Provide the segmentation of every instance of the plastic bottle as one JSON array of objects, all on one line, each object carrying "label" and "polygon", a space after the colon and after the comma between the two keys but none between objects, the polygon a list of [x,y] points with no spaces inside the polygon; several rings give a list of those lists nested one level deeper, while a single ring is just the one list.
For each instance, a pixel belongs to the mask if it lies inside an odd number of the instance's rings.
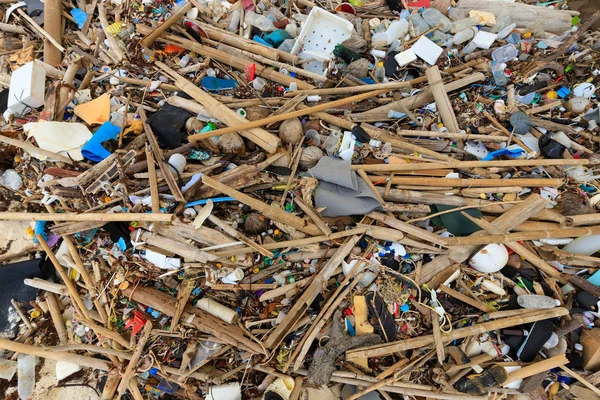
[{"label": "plastic bottle", "polygon": [[410,19],[411,22],[413,26],[415,32],[415,36],[418,36],[429,30],[429,26],[427,23],[420,14],[414,14]]},{"label": "plastic bottle", "polygon": [[319,102],[321,100],[321,96],[317,95],[309,95],[311,96],[307,96],[306,101],[309,102]]},{"label": "plastic bottle", "polygon": [[464,54],[462,55],[467,55],[471,53],[477,49],[477,44],[473,41],[472,40],[469,44],[464,47],[462,53]]},{"label": "plastic bottle", "polygon": [[293,48],[294,45],[296,41],[296,39],[285,39],[278,48],[278,50],[280,50],[290,53]]},{"label": "plastic bottle", "polygon": [[457,33],[474,26],[479,24],[481,22],[481,18],[479,17],[470,17],[462,19],[461,19],[452,23],[450,31],[452,32],[450,33]]},{"label": "plastic bottle", "polygon": [[31,355],[25,354],[20,354],[18,357],[18,393],[21,400],[29,400],[34,390],[35,384],[35,371],[36,357]]},{"label": "plastic bottle", "polygon": [[576,239],[564,247],[563,250],[574,253],[583,255],[590,256],[600,250],[600,235],[593,235],[589,236],[583,236]]},{"label": "plastic bottle", "polygon": [[234,33],[237,32],[239,26],[241,15],[241,13],[239,9],[237,9],[232,12],[232,16],[229,24],[227,30]]},{"label": "plastic bottle", "polygon": [[508,80],[504,72],[505,67],[503,66],[506,64],[495,62],[497,61],[493,61],[492,64],[492,72],[494,77],[495,83],[498,86],[505,86],[508,82]]},{"label": "plastic bottle", "polygon": [[517,57],[518,53],[516,47],[512,44],[507,44],[496,50],[492,53],[492,59],[499,63],[505,63]]},{"label": "plastic bottle", "polygon": [[512,24],[512,20],[511,15],[506,13],[496,17],[496,23],[493,28],[491,32],[497,33],[504,29],[506,27]]},{"label": "plastic bottle", "polygon": [[449,19],[438,10],[434,8],[428,8],[423,11],[422,16],[425,21],[426,21],[430,28],[433,28],[442,23],[442,27],[438,29],[444,32],[448,32],[450,30],[452,23]]},{"label": "plastic bottle", "polygon": [[455,34],[453,38],[453,44],[458,45],[468,41],[469,40],[473,39],[478,32],[479,32],[478,28],[474,27],[470,27]]},{"label": "plastic bottle", "polygon": [[403,20],[398,20],[391,23],[387,30],[375,33],[372,37],[372,43],[385,42],[389,45],[396,40],[404,38],[408,32],[409,26],[407,20],[401,19]]},{"label": "plastic bottle", "polygon": [[380,62],[378,66],[375,68],[374,75],[376,79],[378,82],[382,82],[385,78],[385,69],[382,62]]},{"label": "plastic bottle", "polygon": [[268,32],[273,31],[277,29],[274,25],[272,21],[268,18],[262,15],[257,14],[253,12],[247,12],[245,18],[246,23],[256,27],[264,32]]},{"label": "plastic bottle", "polygon": [[507,26],[498,32],[497,40],[502,40],[504,39],[516,28],[517,24],[515,23],[514,23]]}]

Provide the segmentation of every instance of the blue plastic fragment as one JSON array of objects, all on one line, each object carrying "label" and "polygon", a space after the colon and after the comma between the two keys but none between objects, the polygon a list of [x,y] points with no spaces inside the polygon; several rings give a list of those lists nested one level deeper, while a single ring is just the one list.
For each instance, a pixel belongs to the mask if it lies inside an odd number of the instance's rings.
[{"label": "blue plastic fragment", "polygon": [[37,239],[37,234],[41,234],[44,239],[47,240],[48,238],[47,234],[45,231],[46,221],[37,221],[36,223],[34,236],[33,241],[35,244],[39,244],[39,242]]},{"label": "blue plastic fragment", "polygon": [[255,35],[253,38],[253,40],[268,47],[273,47],[272,45],[260,37],[261,36]]},{"label": "blue plastic fragment", "polygon": [[114,125],[108,121],[101,125],[99,129],[94,133],[91,139],[86,142],[81,151],[83,157],[95,162],[99,162],[110,156],[111,152],[106,149],[102,144],[104,142],[110,140],[116,140],[121,128]]},{"label": "blue plastic fragment", "polygon": [[163,378],[158,384],[156,387],[158,389],[169,394],[172,394],[176,392],[180,389],[180,386],[173,382],[167,380]]},{"label": "blue plastic fragment", "polygon": [[409,310],[409,306],[406,304],[404,304],[400,306],[400,310],[403,312],[408,312]]},{"label": "blue plastic fragment", "polygon": [[486,161],[490,161],[497,157],[504,156],[504,155],[508,156],[512,158],[517,158],[524,155],[526,152],[522,148],[510,146],[510,148],[505,148],[491,152],[484,158],[481,160]]},{"label": "blue plastic fragment", "polygon": [[346,318],[345,321],[346,327],[349,335],[351,336],[355,336],[356,334],[356,333],[355,329],[352,324],[348,318]]},{"label": "blue plastic fragment", "polygon": [[204,89],[211,91],[215,91],[228,90],[234,89],[238,85],[236,80],[230,79],[222,79],[214,77],[207,76],[201,79],[201,83]]},{"label": "blue plastic fragment", "polygon": [[80,9],[78,8],[74,8],[70,10],[71,17],[72,16],[77,24],[79,29],[82,29],[87,19],[88,14]]},{"label": "blue plastic fragment", "polygon": [[208,200],[210,200],[214,203],[223,202],[234,201],[235,199],[231,197],[216,197],[218,198],[204,199],[195,201],[187,203],[185,206],[187,208],[192,207],[198,205],[204,205],[206,204]]},{"label": "blue plastic fragment", "polygon": [[557,90],[557,93],[560,98],[564,98],[568,96],[572,92],[566,87],[564,86]]},{"label": "blue plastic fragment", "polygon": [[273,46],[274,47],[278,47],[282,44],[284,40],[293,38],[290,35],[287,31],[280,29],[263,35],[262,39]]}]

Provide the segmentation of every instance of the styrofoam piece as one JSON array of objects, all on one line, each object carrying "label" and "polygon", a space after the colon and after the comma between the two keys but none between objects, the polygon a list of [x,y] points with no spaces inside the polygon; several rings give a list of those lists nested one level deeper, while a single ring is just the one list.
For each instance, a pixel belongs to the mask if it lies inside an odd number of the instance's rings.
[{"label": "styrofoam piece", "polygon": [[62,380],[72,375],[77,372],[79,372],[82,368],[80,365],[72,363],[58,360],[56,363],[56,367],[55,371],[56,373],[56,377],[58,381]]},{"label": "styrofoam piece", "polygon": [[0,379],[4,379],[8,381],[12,380],[17,370],[17,361],[15,361],[4,359],[0,359]]},{"label": "styrofoam piece", "polygon": [[440,46],[437,45],[426,37],[422,35],[417,41],[411,48],[415,54],[426,62],[431,65],[435,65],[443,50]]},{"label": "styrofoam piece", "polygon": [[493,33],[483,31],[479,31],[475,36],[473,40],[477,47],[483,49],[489,49],[495,41],[496,40],[498,35]]},{"label": "styrofoam piece", "polygon": [[23,116],[28,110],[42,106],[44,103],[46,73],[44,68],[38,60],[27,63],[12,73],[9,91],[9,96],[7,104],[8,108],[7,113],[18,116]]},{"label": "styrofoam piece", "polygon": [[352,35],[353,26],[351,22],[328,12],[315,6],[311,11],[300,32],[290,54],[298,55],[302,60],[313,58],[317,60],[304,64],[304,69],[319,74],[325,75],[327,71],[327,63],[333,56],[333,51],[336,45],[342,43]]},{"label": "styrofoam piece", "polygon": [[397,63],[399,67],[402,67],[416,61],[417,57],[415,53],[412,48],[407,50],[406,50],[399,53],[394,56],[394,58]]}]

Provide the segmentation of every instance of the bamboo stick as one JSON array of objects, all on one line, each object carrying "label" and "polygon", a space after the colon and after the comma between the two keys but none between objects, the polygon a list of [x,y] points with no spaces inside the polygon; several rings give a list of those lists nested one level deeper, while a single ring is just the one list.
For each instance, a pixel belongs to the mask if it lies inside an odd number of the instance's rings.
[{"label": "bamboo stick", "polygon": [[16,212],[2,212],[0,215],[0,220],[38,221],[52,221],[56,222],[69,221],[87,221],[110,222],[120,221],[127,222],[139,221],[140,222],[168,222],[172,220],[173,214],[157,214],[135,213],[114,213],[110,214],[98,213],[85,213],[81,214],[71,213],[38,213]]},{"label": "bamboo stick", "polygon": [[414,226],[401,221],[395,218],[386,215],[379,212],[371,212],[368,216],[371,218],[381,222],[391,227],[399,230],[405,233],[416,237],[423,240],[433,243],[437,245],[444,246],[447,244],[446,238],[443,238],[435,234]]},{"label": "bamboo stick", "polygon": [[273,348],[278,345],[289,332],[292,327],[302,316],[308,307],[322,290],[322,284],[328,280],[336,268],[340,265],[343,260],[350,252],[354,246],[359,241],[360,236],[354,236],[347,240],[345,244],[341,246],[331,259],[325,264],[309,286],[295,303],[288,313],[274,330],[269,335],[264,342],[265,347],[269,349]]},{"label": "bamboo stick", "polygon": [[121,62],[125,56],[122,50],[119,45],[117,40],[111,32],[109,32],[108,28],[110,25],[107,18],[106,10],[104,4],[97,4],[98,16],[100,21],[101,27],[106,37],[110,44],[110,49],[117,62]]},{"label": "bamboo stick", "polygon": [[559,238],[587,236],[600,234],[600,225],[587,228],[567,228],[552,230],[526,231],[500,235],[473,236],[463,237],[450,237],[445,239],[450,246],[459,245],[482,245],[494,243],[502,243],[514,241],[532,240],[536,240],[552,238]]},{"label": "bamboo stick", "polygon": [[78,365],[103,371],[109,371],[112,365],[108,362],[100,359],[63,352],[54,352],[47,349],[42,349],[38,347],[20,343],[5,339],[0,339],[0,348],[11,351],[59,361],[69,362]]},{"label": "bamboo stick", "polygon": [[165,21],[161,25],[154,29],[140,41],[141,46],[149,48],[155,40],[165,32],[173,25],[179,21],[192,7],[192,3],[188,2],[173,14]]},{"label": "bamboo stick", "polygon": [[417,130],[396,130],[395,133],[400,136],[416,136],[438,138],[458,139],[471,140],[479,140],[485,142],[507,142],[510,138],[503,136],[492,135],[476,134],[465,134],[459,133],[441,132],[437,132]]},{"label": "bamboo stick", "polygon": [[0,23],[0,31],[15,33],[20,34],[26,34],[27,32],[23,27],[12,24]]},{"label": "bamboo stick", "polygon": [[321,231],[325,235],[330,235],[332,232],[328,226],[314,209],[299,196],[294,196],[293,199],[294,201],[299,207],[315,224]]},{"label": "bamboo stick", "polygon": [[519,138],[515,136],[510,132],[501,124],[490,114],[486,111],[483,111],[483,115],[497,128],[506,135],[511,138],[528,153],[532,153],[532,150],[523,143]]},{"label": "bamboo stick", "polygon": [[154,157],[147,144],[146,144],[145,148],[146,160],[148,168],[150,189],[152,205],[152,213],[156,214],[160,213],[160,204],[158,188],[156,170],[155,171]]},{"label": "bamboo stick", "polygon": [[68,337],[66,328],[64,320],[62,316],[58,299],[55,293],[49,292],[46,295],[46,300],[52,321],[58,335],[60,343],[63,345],[68,345]]},{"label": "bamboo stick", "polygon": [[569,362],[565,355],[561,354],[562,355],[557,356],[537,362],[533,363],[513,372],[508,375],[508,379],[504,383],[504,385],[508,385],[519,380],[535,375],[541,372],[548,371],[553,368],[559,367],[568,363]]},{"label": "bamboo stick", "polygon": [[[62,42],[61,15],[62,4],[60,0],[46,0],[44,3],[44,26],[49,35],[55,39],[59,44]],[[44,62],[53,66],[56,67],[62,62],[62,54],[60,50],[54,46],[49,41],[44,43]]]},{"label": "bamboo stick", "polygon": [[68,295],[69,293],[65,285],[46,281],[39,278],[35,278],[31,279],[24,279],[24,284],[28,286],[32,287],[52,293],[64,296]]},{"label": "bamboo stick", "polygon": [[313,114],[330,108],[334,108],[354,102],[360,101],[385,93],[387,89],[380,89],[357,95],[352,96],[331,102],[327,102],[311,107],[298,110],[283,114],[272,116],[254,121],[247,122],[237,126],[231,126],[227,128],[217,130],[205,133],[187,136],[189,141],[195,141],[238,131],[239,130],[261,127],[272,123],[282,121],[293,118]]},{"label": "bamboo stick", "polygon": [[[460,133],[460,128],[451,104],[447,94],[441,74],[437,66],[433,66],[433,67],[426,69],[426,77],[431,91],[437,106],[437,109],[444,124],[446,126],[450,133]],[[459,139],[457,141],[457,147],[461,149],[464,148],[464,144],[463,140]]]},{"label": "bamboo stick", "polygon": [[144,348],[148,340],[149,340],[152,329],[152,323],[149,319],[143,327],[142,334],[137,344],[136,344],[134,352],[121,379],[120,383],[117,390],[117,394],[116,398],[121,399],[125,391],[129,386],[130,381],[135,375],[135,371],[136,365],[144,350]]},{"label": "bamboo stick", "polygon": [[224,194],[228,195],[260,212],[269,218],[274,219],[312,236],[319,235],[321,232],[317,226],[309,223],[303,219],[288,213],[283,210],[267,204],[229,187],[212,178],[205,175],[201,178],[204,184],[213,188]]},{"label": "bamboo stick", "polygon": [[66,53],[66,49],[45,30],[30,17],[22,8],[16,9],[17,13],[29,23],[35,31],[36,31],[47,40],[54,45],[54,47],[62,53]]},{"label": "bamboo stick", "polygon": [[89,320],[90,318],[89,314],[75,286],[61,264],[57,260],[55,255],[50,248],[42,235],[38,234],[36,237],[42,248],[47,255],[59,275],[62,279],[66,286],[73,305],[76,306],[76,310],[80,312],[83,317]]},{"label": "bamboo stick", "polygon": [[249,41],[234,35],[227,31],[222,30],[208,24],[198,21],[196,21],[205,31],[211,40],[238,48],[250,53],[257,55],[276,61],[280,58],[277,49],[268,47],[255,42]]},{"label": "bamboo stick", "polygon": [[[301,90],[289,92],[285,94],[285,97],[293,97],[297,95],[344,95],[348,94],[382,90],[388,91],[393,91],[398,89],[410,87],[413,85],[425,82],[427,78],[421,77],[412,80],[399,82],[380,83],[376,84],[345,87],[330,88],[306,90]],[[334,108],[331,102],[329,108]]]},{"label": "bamboo stick", "polygon": [[600,214],[583,214],[570,216],[564,218],[564,224],[568,226],[578,226],[593,225],[600,224]]},{"label": "bamboo stick", "polygon": [[417,169],[421,170],[436,169],[461,169],[476,168],[499,167],[524,167],[547,166],[565,166],[590,165],[589,159],[532,159],[528,160],[502,160],[480,161],[450,161],[446,163],[441,162],[435,163],[417,163],[395,164],[378,164],[356,165],[351,166],[352,171],[361,169],[367,172],[394,172],[412,170]]},{"label": "bamboo stick", "polygon": [[439,289],[443,292],[458,300],[470,305],[486,313],[493,311],[490,307],[478,300],[473,299],[463,294],[444,285],[440,285]]},{"label": "bamboo stick", "polygon": [[[445,342],[456,340],[491,331],[529,323],[547,319],[559,317],[570,314],[568,309],[560,307],[558,308],[543,310],[536,310],[532,312],[523,312],[519,315],[507,318],[486,322],[471,326],[452,330],[450,333],[441,335]],[[346,352],[346,359],[350,360],[358,358],[380,357],[408,350],[432,345],[434,342],[433,335],[428,335],[385,344],[350,350]]]},{"label": "bamboo stick", "polygon": [[[189,261],[194,261],[204,263],[210,261],[214,261],[217,257],[211,254],[186,243],[150,232],[145,231],[141,231],[138,240],[145,242],[150,245],[163,249],[168,252],[177,254]],[[132,240],[137,239],[137,232],[131,232]]]},{"label": "bamboo stick", "polygon": [[[246,120],[235,112],[222,104],[184,78],[166,65],[160,62],[156,62],[157,66],[174,78],[177,86],[205,107],[216,118],[228,125],[236,127],[232,131],[237,132],[250,140],[270,153],[274,153],[281,144],[281,140],[277,137],[262,129],[248,129],[243,126]],[[198,135],[191,135],[187,138],[190,142],[194,141],[193,137]]]},{"label": "bamboo stick", "polygon": [[[459,187],[493,187],[511,185],[529,187],[561,187],[564,183],[561,179],[543,178],[524,178],[502,179],[463,179],[441,178],[431,178],[425,177],[417,179],[410,177],[395,177],[391,178],[392,184],[410,184],[418,186],[436,186]],[[370,176],[371,181],[376,182],[380,181],[382,177],[376,176]],[[600,221],[600,214],[598,214],[599,218]]]},{"label": "bamboo stick", "polygon": [[572,370],[568,368],[563,364],[559,366],[559,367],[569,375],[577,380],[585,386],[591,390],[598,396],[600,396],[600,389],[593,385],[583,377],[579,374]]}]

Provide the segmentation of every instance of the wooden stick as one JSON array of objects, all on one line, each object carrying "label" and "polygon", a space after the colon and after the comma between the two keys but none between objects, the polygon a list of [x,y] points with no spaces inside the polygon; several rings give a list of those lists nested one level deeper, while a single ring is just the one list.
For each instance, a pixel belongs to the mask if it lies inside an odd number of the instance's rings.
[{"label": "wooden stick", "polygon": [[[194,261],[204,263],[210,261],[214,261],[217,257],[194,246],[186,243],[150,232],[145,231],[141,231],[138,239],[150,245],[163,249],[168,252],[177,254],[189,261]],[[131,232],[132,240],[137,236],[137,232]]]},{"label": "wooden stick", "polygon": [[492,309],[480,301],[471,298],[463,294],[444,285],[440,285],[439,290],[447,294],[456,299],[472,306],[486,313],[493,311]]},{"label": "wooden stick", "polygon": [[0,23],[0,31],[21,34],[26,34],[27,32],[24,28],[16,25],[3,23]]},{"label": "wooden stick", "polygon": [[321,218],[315,210],[299,196],[294,196],[293,199],[294,201],[300,208],[315,224],[321,231],[324,235],[330,235],[332,232],[326,223]]},{"label": "wooden stick", "polygon": [[190,280],[186,280],[180,284],[177,295],[177,299],[175,308],[175,312],[172,319],[170,331],[175,331],[180,318],[183,311],[191,293],[194,288],[194,281]]},{"label": "wooden stick", "polygon": [[[436,186],[459,187],[491,187],[511,185],[529,187],[561,187],[564,183],[561,179],[541,178],[524,178],[502,179],[463,179],[441,178],[431,178],[425,177],[417,179],[410,177],[395,177],[391,179],[393,184],[399,184],[421,186]],[[376,182],[380,182],[382,177],[376,176],[370,176],[371,181]]]},{"label": "wooden stick", "polygon": [[294,111],[284,114],[277,115],[254,121],[247,122],[238,126],[234,126],[205,133],[187,136],[189,141],[195,141],[238,131],[239,130],[261,127],[272,123],[282,121],[293,118],[312,114],[351,103],[360,101],[385,93],[388,89],[380,89],[357,95],[352,96],[331,102],[325,102],[315,106]]},{"label": "wooden stick", "polygon": [[182,7],[173,14],[165,21],[161,25],[154,29],[139,42],[144,47],[149,48],[153,43],[156,39],[169,29],[172,25],[176,23],[192,8],[192,3],[188,2]]},{"label": "wooden stick", "polygon": [[321,232],[318,227],[298,217],[288,213],[283,210],[267,204],[229,187],[208,176],[204,175],[202,178],[203,183],[217,190],[222,193],[234,198],[239,201],[264,214],[266,217],[277,220],[298,230],[313,236],[321,234]]},{"label": "wooden stick", "polygon": [[64,162],[73,166],[74,162],[70,158],[42,149],[28,142],[24,142],[4,136],[0,135],[0,143],[5,143],[5,144],[20,148],[24,150],[33,155],[34,154],[42,155],[58,161]]},{"label": "wooden stick", "polygon": [[110,214],[90,213],[79,214],[73,213],[57,213],[53,214],[49,213],[6,212],[0,213],[0,220],[38,221],[52,221],[56,222],[69,221],[88,221],[111,222],[119,221],[128,222],[138,221],[141,222],[169,222],[173,219],[173,214],[157,214],[135,213],[114,213]]},{"label": "wooden stick", "polygon": [[[568,314],[570,312],[565,308],[559,307],[554,309],[544,310],[538,310],[531,312],[524,312],[521,309],[521,314],[513,317],[480,323],[472,326],[452,330],[451,333],[441,335],[444,342],[460,339],[490,331],[529,323],[552,318],[560,317]],[[427,335],[419,337],[411,338],[404,340],[385,344],[346,351],[346,359],[350,360],[358,358],[380,357],[403,351],[433,345],[434,341],[433,335]]]},{"label": "wooden stick", "polygon": [[140,339],[136,345],[135,350],[129,363],[123,375],[120,383],[117,390],[117,394],[116,398],[121,399],[125,391],[129,386],[130,380],[134,377],[136,365],[138,361],[144,350],[144,348],[150,336],[152,329],[152,323],[149,319],[145,324]]},{"label": "wooden stick", "polygon": [[497,128],[506,135],[511,138],[528,153],[532,153],[532,150],[523,143],[519,138],[515,136],[510,132],[501,124],[490,114],[487,111],[483,111],[483,115]]},{"label": "wooden stick", "polygon": [[154,157],[147,144],[146,143],[145,149],[146,159],[148,168],[150,189],[152,205],[152,213],[156,214],[160,213],[160,204],[158,188],[157,180],[156,171],[154,163]]},{"label": "wooden stick", "polygon": [[52,321],[58,335],[60,343],[63,345],[68,345],[68,337],[64,319],[63,319],[58,300],[58,298],[55,293],[49,292],[46,295],[46,300]]},{"label": "wooden stick", "polygon": [[593,225],[600,224],[600,214],[583,214],[570,216],[564,218],[564,224],[568,226],[578,226]]},{"label": "wooden stick", "polygon": [[[456,116],[453,110],[452,105],[446,92],[441,74],[437,66],[433,66],[433,67],[426,69],[426,75],[429,86],[436,103],[438,111],[444,124],[451,133],[460,133],[460,128],[457,121]],[[457,143],[458,148],[462,149],[465,146],[462,140],[458,138]]]},{"label": "wooden stick", "polygon": [[23,323],[27,326],[28,329],[33,329],[33,327],[28,318],[24,313],[22,310],[20,305],[13,299],[10,300],[11,304],[21,319]]},{"label": "wooden stick", "polygon": [[47,291],[48,292],[64,296],[68,295],[69,293],[65,285],[46,281],[39,278],[35,278],[31,279],[24,279],[24,284],[28,286]]},{"label": "wooden stick", "polygon": [[89,314],[75,286],[61,264],[57,260],[55,255],[50,248],[42,235],[40,233],[36,237],[42,248],[46,253],[53,265],[65,284],[69,293],[69,295],[73,304],[83,317],[89,320],[90,318]]},{"label": "wooden stick", "polygon": [[365,182],[373,192],[378,201],[382,204],[382,206],[386,204],[386,202],[383,198],[378,192],[377,189],[373,183],[369,178],[366,172],[362,169],[357,169],[356,171],[358,174]]},{"label": "wooden stick", "polygon": [[186,200],[180,189],[179,183],[175,178],[172,168],[167,163],[163,152],[150,126],[147,122],[147,118],[143,109],[139,107],[138,112],[141,118],[144,130],[149,143],[156,160],[162,173],[162,176],[165,180],[170,190],[176,201],[181,202],[185,202]]},{"label": "wooden stick", "polygon": [[[248,129],[243,127],[246,121],[243,117],[239,116],[236,112],[230,109],[188,81],[165,64],[156,61],[156,65],[175,79],[176,86],[189,95],[205,107],[216,118],[226,124],[234,127],[233,131],[237,132],[243,136],[250,140],[270,153],[274,153],[281,144],[281,140],[276,136],[262,129]],[[187,138],[191,142],[195,141],[192,137],[198,135],[192,135]],[[203,139],[199,137],[197,140]]]},{"label": "wooden stick", "polygon": [[569,375],[577,380],[585,386],[591,390],[598,396],[600,396],[600,389],[593,385],[583,377],[579,374],[572,370],[568,368],[563,364],[563,365],[558,366]]},{"label": "wooden stick", "polygon": [[345,244],[341,246],[331,259],[324,265],[313,281],[296,302],[276,328],[270,334],[264,342],[265,347],[269,349],[273,348],[279,344],[288,333],[292,327],[302,316],[308,307],[314,300],[322,290],[322,284],[328,280],[333,272],[337,268],[359,240],[360,236],[355,236],[347,240]]},{"label": "wooden stick", "polygon": [[46,31],[29,16],[22,8],[19,8],[15,11],[22,17],[40,34],[46,39],[54,45],[61,53],[65,53],[66,49]]},{"label": "wooden stick", "polygon": [[432,323],[432,330],[434,341],[438,362],[440,365],[444,365],[445,359],[445,355],[444,344],[442,336],[442,332],[440,328],[439,315],[436,311],[430,310],[431,317]]},{"label": "wooden stick", "polygon": [[544,371],[548,371],[553,368],[559,367],[568,363],[569,362],[565,355],[561,354],[562,355],[557,356],[537,362],[533,363],[513,372],[508,375],[508,379],[505,381],[503,385],[508,385],[519,380],[532,376]]},{"label": "wooden stick", "polygon": [[388,172],[407,171],[416,169],[420,170],[439,169],[449,168],[454,169],[483,168],[494,167],[524,167],[547,166],[557,166],[562,165],[566,166],[585,165],[589,165],[590,161],[587,159],[532,159],[528,160],[502,160],[480,161],[452,161],[445,163],[441,162],[437,163],[417,163],[395,164],[378,164],[356,165],[351,165],[351,170],[357,170],[361,169],[367,172]]},{"label": "wooden stick", "polygon": [[121,62],[125,56],[117,41],[117,40],[111,32],[109,32],[108,28],[110,25],[107,18],[106,10],[104,4],[97,4],[98,11],[98,15],[102,29],[106,37],[110,44],[110,49],[117,62]]}]

